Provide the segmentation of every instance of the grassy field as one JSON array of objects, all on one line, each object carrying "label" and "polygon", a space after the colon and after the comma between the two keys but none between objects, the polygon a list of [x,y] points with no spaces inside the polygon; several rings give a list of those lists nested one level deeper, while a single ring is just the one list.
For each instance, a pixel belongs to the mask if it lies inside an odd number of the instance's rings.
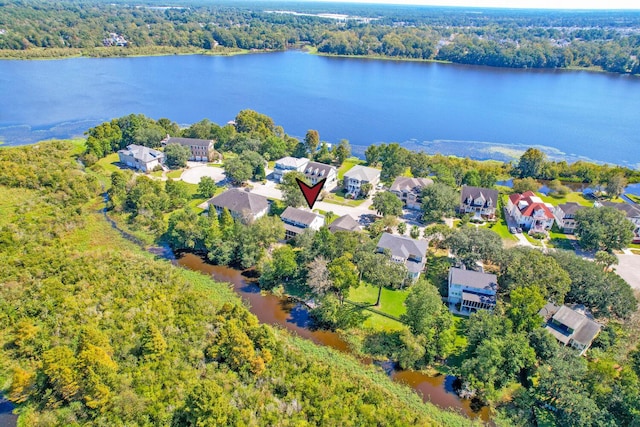
[{"label": "grassy field", "polygon": [[[372,307],[382,312],[394,316],[399,317],[407,311],[404,304],[408,294],[408,290],[394,290],[383,288],[379,307]],[[362,283],[359,287],[350,290],[348,300],[356,302],[369,304],[373,304],[377,301],[378,287],[369,284]],[[379,330],[387,330],[400,329],[404,326],[401,323],[375,313],[370,313],[371,317],[365,322],[364,326]]]},{"label": "grassy field", "polygon": [[344,190],[340,190],[335,193],[329,193],[323,200],[323,201],[334,204],[352,207],[356,207],[362,204],[366,199],[353,200],[355,199],[346,199],[344,196]]},{"label": "grassy field", "polygon": [[113,172],[120,169],[115,163],[119,162],[119,157],[117,153],[113,153],[99,160],[93,167],[96,168],[96,166],[103,169],[109,176]]},{"label": "grassy field", "polygon": [[180,178],[184,170],[185,169],[176,169],[178,170],[173,170],[167,173],[167,177],[172,179],[176,179]]},{"label": "grassy field", "polygon": [[572,240],[567,237],[570,236],[561,232],[553,230],[549,232],[549,240],[547,244],[549,247],[553,247],[558,249],[571,250],[575,250],[571,244]]},{"label": "grassy field", "polygon": [[627,197],[633,201],[638,204],[640,204],[640,196],[639,196],[632,194],[626,194]]},{"label": "grassy field", "polygon": [[535,193],[545,202],[551,203],[555,206],[565,203],[570,202],[574,202],[584,206],[593,206],[593,199],[585,198],[581,192],[571,192],[564,196],[558,196],[552,195],[548,196],[541,193]]},{"label": "grassy field", "polygon": [[337,175],[339,180],[343,178],[345,172],[346,172],[355,166],[359,164],[365,164],[366,162],[360,159],[353,157],[346,159],[340,167],[337,172]]}]

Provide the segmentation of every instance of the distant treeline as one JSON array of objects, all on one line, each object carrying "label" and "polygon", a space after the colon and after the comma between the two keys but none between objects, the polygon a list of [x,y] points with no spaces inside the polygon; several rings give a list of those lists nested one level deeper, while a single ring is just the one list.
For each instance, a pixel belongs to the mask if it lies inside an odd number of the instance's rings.
[{"label": "distant treeline", "polygon": [[[618,73],[640,74],[640,12],[549,12],[490,10],[479,10],[475,13],[455,8],[394,7],[345,5],[337,9],[335,5],[271,4],[252,4],[208,6],[181,2],[185,7],[168,8],[94,3],[83,3],[23,2],[0,2],[0,54],[5,57],[40,58],[43,54],[32,48],[61,49],[75,49],[72,54],[95,55],[112,32],[125,38],[127,48],[109,47],[122,56],[130,48],[167,47],[179,50],[192,49],[212,50],[217,48],[279,50],[308,45],[325,54],[376,56],[412,59],[450,61],[456,63],[518,68],[558,68],[577,67],[596,68]],[[270,13],[266,11],[280,8],[313,13],[327,12],[351,14],[375,19],[366,23],[360,20],[341,21],[311,16]],[[22,52],[15,55],[2,50]],[[55,49],[51,56],[60,56]]]}]

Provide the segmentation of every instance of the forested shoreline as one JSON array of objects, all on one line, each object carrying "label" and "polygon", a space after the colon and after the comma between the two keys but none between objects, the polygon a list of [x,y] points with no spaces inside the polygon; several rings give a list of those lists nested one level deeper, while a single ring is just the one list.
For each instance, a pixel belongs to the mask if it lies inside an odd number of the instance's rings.
[{"label": "forested shoreline", "polygon": [[[232,6],[226,3],[214,6],[183,2],[172,8],[143,5],[33,1],[3,3],[0,9],[0,56],[6,58],[51,58],[69,56],[117,56],[186,53],[228,54],[243,51],[274,51],[308,46],[323,54],[437,61],[511,68],[581,68],[633,74],[640,74],[640,14],[636,12],[597,12],[482,10],[470,14],[467,9],[345,5],[317,5],[265,3],[243,3]],[[320,13],[345,13],[357,19],[339,20],[313,15]],[[271,13],[278,8],[308,13],[304,15]]]}]

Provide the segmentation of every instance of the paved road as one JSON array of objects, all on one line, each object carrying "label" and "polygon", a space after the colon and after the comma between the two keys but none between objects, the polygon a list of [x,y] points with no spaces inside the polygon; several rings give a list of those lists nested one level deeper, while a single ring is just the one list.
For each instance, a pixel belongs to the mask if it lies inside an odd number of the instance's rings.
[{"label": "paved road", "polygon": [[225,179],[226,177],[223,169],[218,167],[212,167],[205,164],[197,163],[190,163],[191,167],[187,169],[182,173],[181,178],[185,182],[193,184],[198,184],[201,178],[205,176],[210,177],[217,183]]},{"label": "paved road", "polygon": [[631,287],[635,289],[640,290],[640,256],[637,255],[622,254],[618,255],[619,265],[614,267],[618,275],[619,275],[628,282]]}]

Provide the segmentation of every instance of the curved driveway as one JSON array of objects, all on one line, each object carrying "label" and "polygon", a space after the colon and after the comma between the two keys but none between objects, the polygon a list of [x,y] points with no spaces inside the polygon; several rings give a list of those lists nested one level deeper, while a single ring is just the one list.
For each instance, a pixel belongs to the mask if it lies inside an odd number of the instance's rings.
[{"label": "curved driveway", "polygon": [[200,165],[191,167],[183,172],[181,176],[181,179],[186,182],[192,184],[199,184],[201,178],[205,176],[210,177],[217,183],[225,179],[226,177],[223,169],[218,167],[212,167],[205,164]]}]

